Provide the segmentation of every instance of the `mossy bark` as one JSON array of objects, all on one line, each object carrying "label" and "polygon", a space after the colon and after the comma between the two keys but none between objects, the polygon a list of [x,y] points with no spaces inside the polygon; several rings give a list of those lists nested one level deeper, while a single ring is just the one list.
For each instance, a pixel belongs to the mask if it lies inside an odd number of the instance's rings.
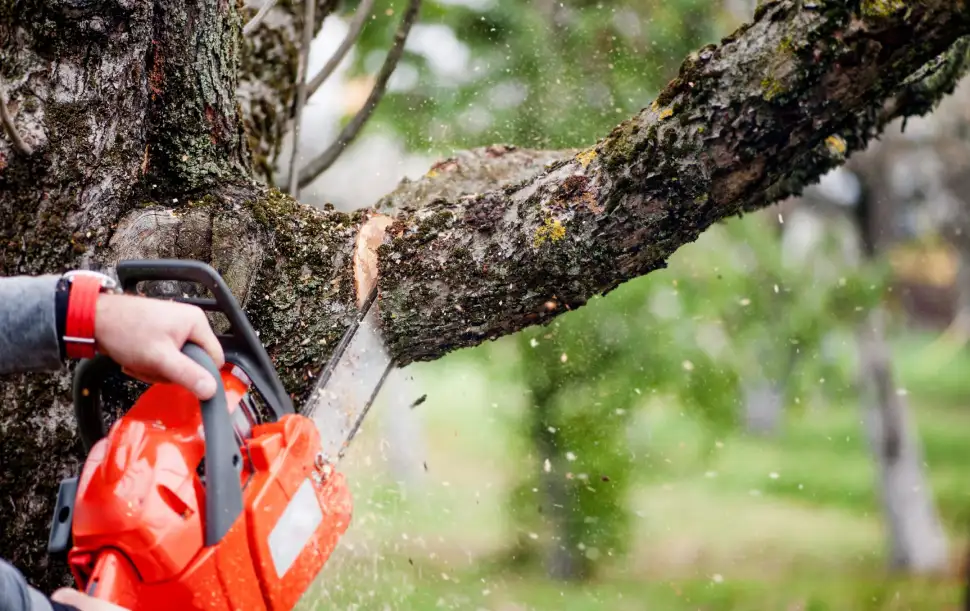
[{"label": "mossy bark", "polygon": [[[490,146],[441,163],[423,180],[405,184],[387,199],[397,218],[380,249],[380,308],[393,354],[400,364],[428,359],[545,321],[629,279],[663,266],[667,256],[720,218],[768,204],[800,188],[862,146],[880,126],[881,109],[906,80],[970,30],[968,5],[938,0],[874,15],[846,3],[779,1],[761,6],[755,23],[691,58],[657,102],[587,151],[558,153]],[[6,138],[0,139],[0,274],[59,272],[74,267],[108,268],[121,257],[186,256],[212,262],[227,278],[260,332],[297,402],[354,314],[352,250],[364,215],[307,208],[252,181],[242,112],[236,102],[240,18],[235,3],[156,0],[100,0],[80,4],[63,0],[0,2],[0,71],[16,127],[34,154],[17,153]],[[58,479],[75,470],[80,458],[69,403],[67,371],[57,375],[12,376],[0,384],[0,498],[6,518],[0,527],[0,554],[20,565],[35,583],[46,589],[67,581],[64,567],[51,565],[43,552]],[[768,76],[779,84],[766,96],[761,83]]]},{"label": "mossy bark", "polygon": [[[924,2],[873,16],[849,2],[775,2],[762,4],[753,23],[686,60],[679,74],[651,105],[587,151],[555,163],[539,175],[514,186],[459,198],[435,199],[420,209],[403,211],[380,252],[382,313],[392,351],[403,361],[431,359],[448,350],[479,343],[549,319],[633,278],[664,266],[670,254],[722,218],[763,207],[799,191],[867,143],[886,123],[882,106],[908,85],[908,78],[949,49],[970,28],[970,11],[965,3]],[[762,85],[768,76],[777,84],[768,93]]]}]

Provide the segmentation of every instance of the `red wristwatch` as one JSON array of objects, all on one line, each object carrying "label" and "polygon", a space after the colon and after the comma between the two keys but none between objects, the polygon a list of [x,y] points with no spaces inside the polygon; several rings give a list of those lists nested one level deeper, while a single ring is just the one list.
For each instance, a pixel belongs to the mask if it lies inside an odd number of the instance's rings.
[{"label": "red wristwatch", "polygon": [[67,307],[63,339],[66,356],[71,359],[91,358],[95,356],[95,322],[97,301],[100,294],[104,292],[120,293],[117,283],[110,277],[104,274],[88,270],[74,270],[62,275],[61,282],[67,293]]}]

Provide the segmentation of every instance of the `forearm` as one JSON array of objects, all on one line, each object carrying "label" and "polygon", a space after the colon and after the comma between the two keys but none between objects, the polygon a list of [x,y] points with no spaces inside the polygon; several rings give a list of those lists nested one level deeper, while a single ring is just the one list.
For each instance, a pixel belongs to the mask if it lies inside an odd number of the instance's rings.
[{"label": "forearm", "polygon": [[0,278],[0,375],[33,371],[52,371],[61,367],[60,349],[58,340],[55,310],[55,292],[58,276],[47,275],[43,276],[20,276]]},{"label": "forearm", "polygon": [[44,611],[67,610],[72,608],[49,601],[48,597],[28,585],[21,573],[16,568],[0,559],[0,611]]}]

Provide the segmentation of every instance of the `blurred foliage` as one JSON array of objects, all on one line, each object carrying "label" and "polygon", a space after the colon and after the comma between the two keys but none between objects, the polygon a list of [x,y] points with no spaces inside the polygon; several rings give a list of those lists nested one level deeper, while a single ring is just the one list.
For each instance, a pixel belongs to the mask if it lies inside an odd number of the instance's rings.
[{"label": "blurred foliage", "polygon": [[[783,254],[774,212],[734,219],[709,230],[671,259],[669,268],[631,282],[544,327],[534,328],[472,351],[492,377],[519,383],[532,408],[510,426],[519,436],[518,450],[524,461],[509,504],[518,536],[514,553],[520,561],[545,555],[551,573],[561,577],[594,575],[599,560],[622,555],[628,550],[630,515],[627,498],[634,469],[650,469],[652,448],[628,440],[632,417],[647,400],[668,402],[703,418],[713,437],[736,425],[742,412],[741,380],[764,379],[782,384],[785,404],[798,407],[846,398],[853,386],[844,362],[844,338],[884,290],[885,268],[870,263],[850,269],[845,264],[846,239],[854,236],[852,226],[833,221],[822,233],[821,239],[792,257]],[[588,144],[649,103],[689,53],[727,33],[732,25],[720,2],[697,0],[534,0],[426,0],[406,54],[369,129],[395,130],[414,149],[447,154],[453,149],[506,141],[524,147],[575,147]],[[352,74],[359,76],[377,72],[406,1],[382,2],[362,35]]]},{"label": "blurred foliage", "polygon": [[[631,552],[592,580],[578,584],[548,583],[540,566],[508,568],[500,546],[514,533],[502,512],[509,479],[538,468],[539,460],[523,460],[520,448],[510,444],[509,435],[522,434],[496,414],[514,415],[532,407],[493,376],[499,367],[515,368],[516,359],[493,363],[487,379],[477,364],[480,352],[471,350],[411,368],[429,395],[419,410],[428,432],[426,481],[419,491],[403,493],[393,474],[373,469],[383,438],[380,427],[366,426],[345,464],[355,500],[355,523],[325,571],[324,593],[311,608],[365,611],[467,609],[643,610],[734,610],[923,611],[961,608],[960,556],[953,559],[953,572],[937,577],[911,578],[884,570],[886,549],[879,488],[872,486],[877,469],[853,403],[789,414],[774,437],[753,437],[735,429],[712,433],[701,414],[680,408],[674,396],[655,400],[629,414],[629,438],[637,460],[626,505],[634,510],[627,545]],[[970,496],[966,483],[966,441],[970,418],[964,402],[970,356],[965,350],[945,369],[929,369],[924,364],[937,338],[927,334],[894,341],[895,368],[906,383],[929,469],[929,482],[950,535],[963,542]],[[548,534],[540,522],[534,531],[543,541]],[[519,342],[508,341],[502,348],[517,351]]]},{"label": "blurred foliage", "polygon": [[[853,368],[845,363],[854,327],[885,291],[886,267],[877,263],[846,267],[843,240],[852,236],[848,225],[841,234],[832,226],[796,260],[783,256],[776,225],[768,214],[757,214],[719,224],[671,257],[668,268],[633,281],[548,324],[476,349],[483,368],[497,378],[518,383],[530,398],[530,409],[512,426],[523,438],[520,448],[528,464],[513,495],[512,508],[519,522],[519,554],[529,557],[529,541],[547,541],[572,553],[580,576],[593,573],[592,560],[620,556],[626,549],[628,520],[627,497],[632,470],[653,468],[660,458],[648,444],[629,443],[631,417],[650,400],[677,406],[702,418],[708,428],[707,453],[716,447],[712,440],[737,426],[742,406],[740,382],[761,375],[783,376],[787,406],[839,404],[854,395]],[[508,358],[508,344],[517,347],[517,358]],[[565,495],[564,509],[550,506]]]},{"label": "blurred foliage", "polygon": [[[685,56],[723,33],[725,16],[719,3],[702,0],[625,0],[617,3],[600,0],[424,0],[420,18],[392,82],[392,88],[377,110],[370,128],[397,131],[414,149],[448,154],[449,150],[502,142],[525,147],[573,147],[586,145],[605,135],[615,125],[647,105],[663,85],[674,76]],[[374,74],[384,57],[406,0],[382,0],[362,35],[352,74],[358,76]],[[447,61],[429,60],[433,51],[447,55]]]}]

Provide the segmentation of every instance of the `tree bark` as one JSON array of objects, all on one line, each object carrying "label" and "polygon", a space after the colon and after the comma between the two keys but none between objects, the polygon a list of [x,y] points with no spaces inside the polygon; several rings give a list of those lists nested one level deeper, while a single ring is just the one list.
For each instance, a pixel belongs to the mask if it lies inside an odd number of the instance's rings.
[{"label": "tree bark", "polygon": [[[927,1],[913,7],[881,2],[846,3],[784,0],[762,4],[751,24],[688,59],[654,104],[579,155],[489,146],[440,163],[427,178],[403,185],[382,202],[398,208],[378,255],[381,316],[393,355],[401,366],[538,324],[663,265],[668,255],[718,220],[795,193],[869,141],[892,117],[928,111],[948,86],[933,81],[935,60],[970,29],[970,13],[965,2]],[[165,256],[202,259],[220,270],[255,324],[298,403],[356,311],[357,293],[353,262],[358,230],[373,212],[342,213],[305,207],[252,180],[251,152],[271,158],[280,118],[243,120],[259,113],[236,104],[240,83],[251,85],[296,59],[285,41],[258,66],[239,38],[242,20],[235,3],[157,0],[16,0],[0,5],[0,69],[12,124],[33,153],[17,152],[8,136],[0,140],[0,274],[58,272],[77,266],[108,269],[120,258]],[[0,501],[12,506],[0,529],[0,549],[38,585],[49,588],[67,581],[63,567],[50,565],[43,552],[58,479],[76,470],[80,457],[71,416],[67,371],[57,375],[10,376],[0,387]],[[924,97],[884,107],[918,86]],[[288,87],[271,82],[256,94],[269,96]],[[290,93],[277,98],[286,113]],[[267,34],[270,45],[284,34]]]}]

